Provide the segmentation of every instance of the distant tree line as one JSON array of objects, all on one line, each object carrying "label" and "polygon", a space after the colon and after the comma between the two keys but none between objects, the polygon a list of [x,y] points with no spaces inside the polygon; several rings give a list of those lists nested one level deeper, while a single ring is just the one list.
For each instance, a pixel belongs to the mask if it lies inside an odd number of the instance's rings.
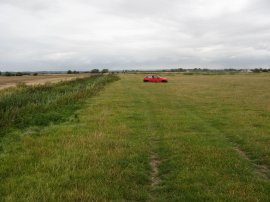
[{"label": "distant tree line", "polygon": [[[182,68],[179,68],[175,69],[170,69],[169,72],[186,72],[187,70]],[[162,70],[165,72],[167,70]]]},{"label": "distant tree line", "polygon": [[227,69],[215,69],[199,68],[187,69],[179,68],[175,68],[177,69],[161,70],[164,72],[215,72],[219,71],[234,72],[239,72],[243,70],[240,69],[235,69],[231,68]]},{"label": "distant tree line", "polygon": [[69,70],[68,69],[67,74],[79,74],[81,72],[77,71],[73,70],[75,71]]},{"label": "distant tree line", "polygon": [[102,69],[101,71],[98,69],[93,69],[89,72],[92,73],[103,73],[101,74],[105,73],[109,73],[109,69]]},{"label": "distant tree line", "polygon": [[[96,73],[94,74],[101,73],[103,74],[104,73],[109,73],[109,69],[102,69],[100,72],[100,70],[96,68],[94,69],[93,69],[89,71],[88,72],[89,74],[89,72],[92,73]],[[73,70],[75,71],[69,70],[68,69],[67,74],[78,74],[81,72],[77,71]],[[84,72],[82,73],[87,73],[87,72]]]},{"label": "distant tree line", "polygon": [[200,68],[186,69],[180,68],[176,68],[178,69],[173,69],[163,70],[160,71],[164,72],[238,72],[249,71],[257,73],[264,72],[270,72],[270,69],[257,68],[249,70],[245,69],[236,69],[232,68],[224,69],[214,69]]},{"label": "distant tree line", "polygon": [[270,69],[257,68],[250,70],[255,73],[266,72],[270,72]]},{"label": "distant tree line", "polygon": [[37,73],[22,72],[1,72],[0,70],[0,76],[22,76],[26,75],[30,76],[31,75],[36,76],[39,74]]},{"label": "distant tree line", "polygon": [[[6,71],[8,72],[1,72],[0,70],[0,76],[22,76],[27,75],[31,76],[30,75],[36,76],[39,74],[36,72],[12,72]],[[87,73],[91,72],[89,73],[100,73],[104,74],[105,73],[109,73],[109,69],[102,69],[101,71],[98,69],[93,69],[90,71],[80,72],[75,70],[71,71],[73,70],[69,70],[65,73],[70,74],[74,74]],[[63,71],[62,73],[64,73]]]}]

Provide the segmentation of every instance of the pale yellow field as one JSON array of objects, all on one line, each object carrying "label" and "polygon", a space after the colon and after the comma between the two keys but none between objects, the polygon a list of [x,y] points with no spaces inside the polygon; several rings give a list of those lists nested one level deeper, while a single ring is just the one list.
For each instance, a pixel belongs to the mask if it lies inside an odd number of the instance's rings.
[{"label": "pale yellow field", "polygon": [[15,86],[19,83],[24,83],[27,85],[32,85],[43,84],[47,82],[51,82],[53,83],[65,80],[69,80],[77,78],[81,78],[91,75],[86,73],[84,74],[50,74],[46,75],[30,76],[13,76],[9,77],[3,76],[0,77],[0,90],[6,88]]}]

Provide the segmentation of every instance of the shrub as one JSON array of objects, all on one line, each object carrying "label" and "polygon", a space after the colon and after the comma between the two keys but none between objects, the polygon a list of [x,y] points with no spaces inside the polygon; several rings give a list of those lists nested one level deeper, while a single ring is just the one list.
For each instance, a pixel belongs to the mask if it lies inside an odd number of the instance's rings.
[{"label": "shrub", "polygon": [[100,72],[103,73],[108,73],[110,71],[108,69],[104,69]]},{"label": "shrub", "polygon": [[99,73],[99,69],[93,69],[89,72],[94,73]]},{"label": "shrub", "polygon": [[18,72],[14,75],[17,76],[23,76],[23,73],[19,72]]},{"label": "shrub", "polygon": [[13,76],[14,74],[10,72],[5,72],[5,74],[3,75],[8,76]]},{"label": "shrub", "polygon": [[76,70],[73,71],[69,70],[68,69],[67,74],[79,74],[79,71],[74,71]]}]

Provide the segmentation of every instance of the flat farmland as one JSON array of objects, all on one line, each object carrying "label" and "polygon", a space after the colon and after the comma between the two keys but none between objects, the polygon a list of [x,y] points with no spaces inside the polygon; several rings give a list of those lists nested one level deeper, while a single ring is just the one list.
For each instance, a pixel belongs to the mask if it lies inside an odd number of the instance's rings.
[{"label": "flat farmland", "polygon": [[[51,90],[55,87],[54,97],[60,92],[67,92],[70,87],[74,89],[70,94],[78,93],[84,89],[88,92],[93,86],[103,82],[104,88],[96,88],[97,93],[80,97],[80,107],[67,113],[68,118],[60,122],[56,121],[49,124],[39,125],[32,121],[24,122],[23,128],[16,124],[3,126],[10,129],[1,137],[0,166],[0,201],[150,201],[270,201],[270,74],[200,75],[163,74],[169,79],[169,83],[142,83],[143,74],[119,74],[120,80],[114,75],[98,77],[83,83],[66,83],[64,91],[62,86],[51,86]],[[8,107],[6,96],[11,96],[12,92],[6,93],[4,89],[0,104]],[[22,105],[18,102],[17,110],[10,112],[12,118],[19,111]],[[55,100],[65,110],[64,100]],[[52,102],[49,98],[45,103],[47,111]],[[68,105],[69,108],[77,104],[76,100]],[[23,88],[16,93],[28,91]],[[105,86],[105,81],[112,82]],[[29,115],[34,110],[29,110]],[[21,117],[18,122],[23,121]]]},{"label": "flat farmland", "polygon": [[20,83],[24,83],[28,85],[45,84],[43,83],[50,82],[56,82],[78,78],[82,78],[90,75],[88,74],[50,74],[46,75],[30,76],[27,75],[23,76],[0,76],[0,90],[6,88],[15,86]]}]

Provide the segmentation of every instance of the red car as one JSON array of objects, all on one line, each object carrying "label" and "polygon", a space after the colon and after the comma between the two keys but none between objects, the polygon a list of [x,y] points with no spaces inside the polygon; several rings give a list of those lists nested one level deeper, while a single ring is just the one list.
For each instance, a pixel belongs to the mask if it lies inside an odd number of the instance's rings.
[{"label": "red car", "polygon": [[146,76],[143,81],[146,82],[168,82],[168,79],[166,78],[153,75],[149,76]]}]

